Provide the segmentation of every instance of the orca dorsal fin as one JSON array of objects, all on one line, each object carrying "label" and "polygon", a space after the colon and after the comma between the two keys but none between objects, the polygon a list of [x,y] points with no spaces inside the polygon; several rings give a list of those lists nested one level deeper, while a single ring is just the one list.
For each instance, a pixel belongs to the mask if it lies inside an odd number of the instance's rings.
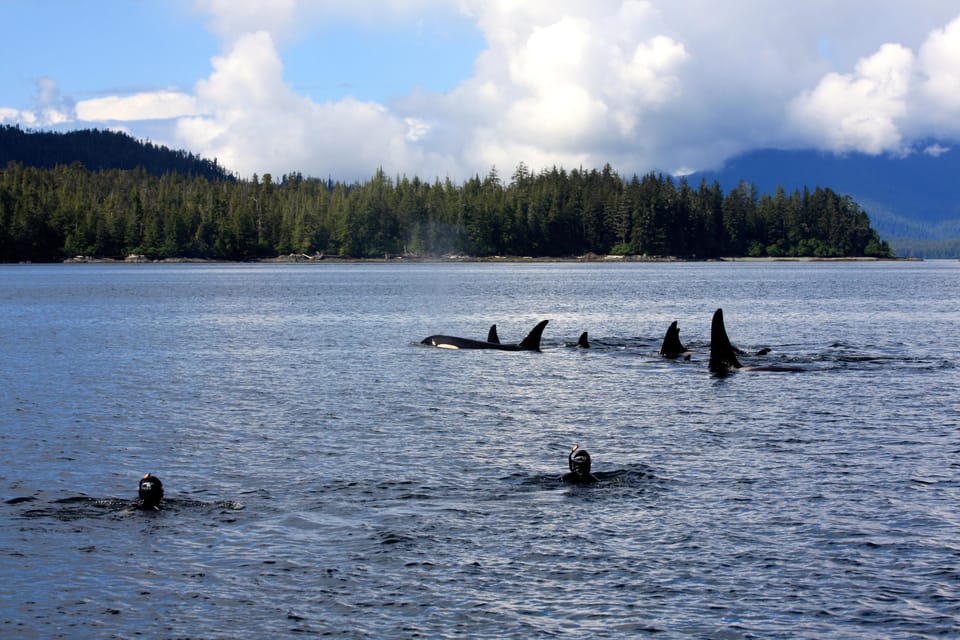
[{"label": "orca dorsal fin", "polygon": [[580,336],[577,343],[577,348],[589,348],[590,346],[588,339],[588,332],[584,331]]},{"label": "orca dorsal fin", "polygon": [[717,309],[713,316],[711,327],[710,362],[709,366],[712,371],[721,371],[731,368],[739,368],[742,366],[736,357],[734,348],[730,342],[725,328],[722,309]]},{"label": "orca dorsal fin", "polygon": [[660,351],[661,356],[669,358],[675,358],[688,351],[681,342],[679,338],[679,330],[677,321],[673,321],[667,330]]},{"label": "orca dorsal fin", "polygon": [[549,321],[550,320],[543,320],[534,327],[519,345],[520,350],[527,350],[540,351],[540,344],[543,331]]},{"label": "orca dorsal fin", "polygon": [[500,344],[499,337],[497,331],[497,324],[492,324],[488,332],[487,338],[487,342],[496,344]]}]

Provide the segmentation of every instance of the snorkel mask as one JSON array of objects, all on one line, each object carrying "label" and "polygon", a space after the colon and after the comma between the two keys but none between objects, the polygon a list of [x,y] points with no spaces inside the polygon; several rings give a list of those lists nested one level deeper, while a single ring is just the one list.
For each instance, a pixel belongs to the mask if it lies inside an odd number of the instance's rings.
[{"label": "snorkel mask", "polygon": [[585,477],[590,474],[591,462],[589,454],[586,450],[580,449],[578,443],[572,449],[568,457],[569,468],[571,472],[581,477]]},{"label": "snorkel mask", "polygon": [[143,509],[157,509],[158,506],[164,495],[162,483],[159,478],[148,473],[139,482],[138,495],[142,502]]}]

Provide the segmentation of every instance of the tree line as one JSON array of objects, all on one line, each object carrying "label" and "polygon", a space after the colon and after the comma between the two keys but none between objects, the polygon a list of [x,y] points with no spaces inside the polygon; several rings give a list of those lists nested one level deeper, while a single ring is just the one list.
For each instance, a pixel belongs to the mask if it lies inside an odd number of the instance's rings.
[{"label": "tree line", "polygon": [[355,258],[440,255],[564,257],[588,254],[646,255],[701,259],[723,256],[890,256],[892,250],[870,225],[868,216],[852,199],[823,187],[762,195],[746,181],[724,194],[717,182],[691,185],[684,179],[653,173],[624,179],[609,166],[596,170],[550,168],[533,174],[522,162],[506,183],[495,169],[457,185],[449,179],[429,181],[377,172],[367,181],[349,183],[288,174],[275,181],[269,173],[248,180],[218,179],[175,172],[153,175],[144,169],[91,171],[80,163],[43,168],[10,161],[0,172],[0,261],[54,261],[77,255],[121,258],[134,253],[156,258],[247,260],[303,253]]}]

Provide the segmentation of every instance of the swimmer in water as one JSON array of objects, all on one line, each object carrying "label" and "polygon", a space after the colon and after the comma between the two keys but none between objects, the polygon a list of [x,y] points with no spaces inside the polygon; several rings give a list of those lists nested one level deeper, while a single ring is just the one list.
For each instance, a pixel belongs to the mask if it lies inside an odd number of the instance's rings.
[{"label": "swimmer in water", "polygon": [[580,449],[579,444],[575,444],[568,456],[568,461],[570,472],[561,477],[562,482],[574,484],[588,484],[597,482],[599,480],[590,472],[591,466],[591,461],[589,453],[584,449]]},{"label": "swimmer in water", "polygon": [[163,485],[159,478],[149,473],[140,478],[138,491],[139,501],[139,507],[144,510],[160,510],[160,503],[164,496]]}]

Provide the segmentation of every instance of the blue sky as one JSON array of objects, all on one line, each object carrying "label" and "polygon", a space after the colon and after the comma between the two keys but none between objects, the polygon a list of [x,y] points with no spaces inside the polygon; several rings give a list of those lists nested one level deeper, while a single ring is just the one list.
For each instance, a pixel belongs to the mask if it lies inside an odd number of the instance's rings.
[{"label": "blue sky", "polygon": [[520,161],[535,170],[551,166],[599,167],[609,163],[623,173],[715,169],[731,156],[756,148],[817,148],[838,153],[863,152],[874,154],[948,153],[960,136],[960,9],[953,0],[741,1],[719,5],[708,0],[368,0],[364,2],[219,0],[0,0],[4,36],[0,41],[0,122],[35,129],[109,128],[215,159],[240,175],[292,172],[347,180],[368,178],[379,166],[391,173],[460,179],[496,168],[507,176]]}]

